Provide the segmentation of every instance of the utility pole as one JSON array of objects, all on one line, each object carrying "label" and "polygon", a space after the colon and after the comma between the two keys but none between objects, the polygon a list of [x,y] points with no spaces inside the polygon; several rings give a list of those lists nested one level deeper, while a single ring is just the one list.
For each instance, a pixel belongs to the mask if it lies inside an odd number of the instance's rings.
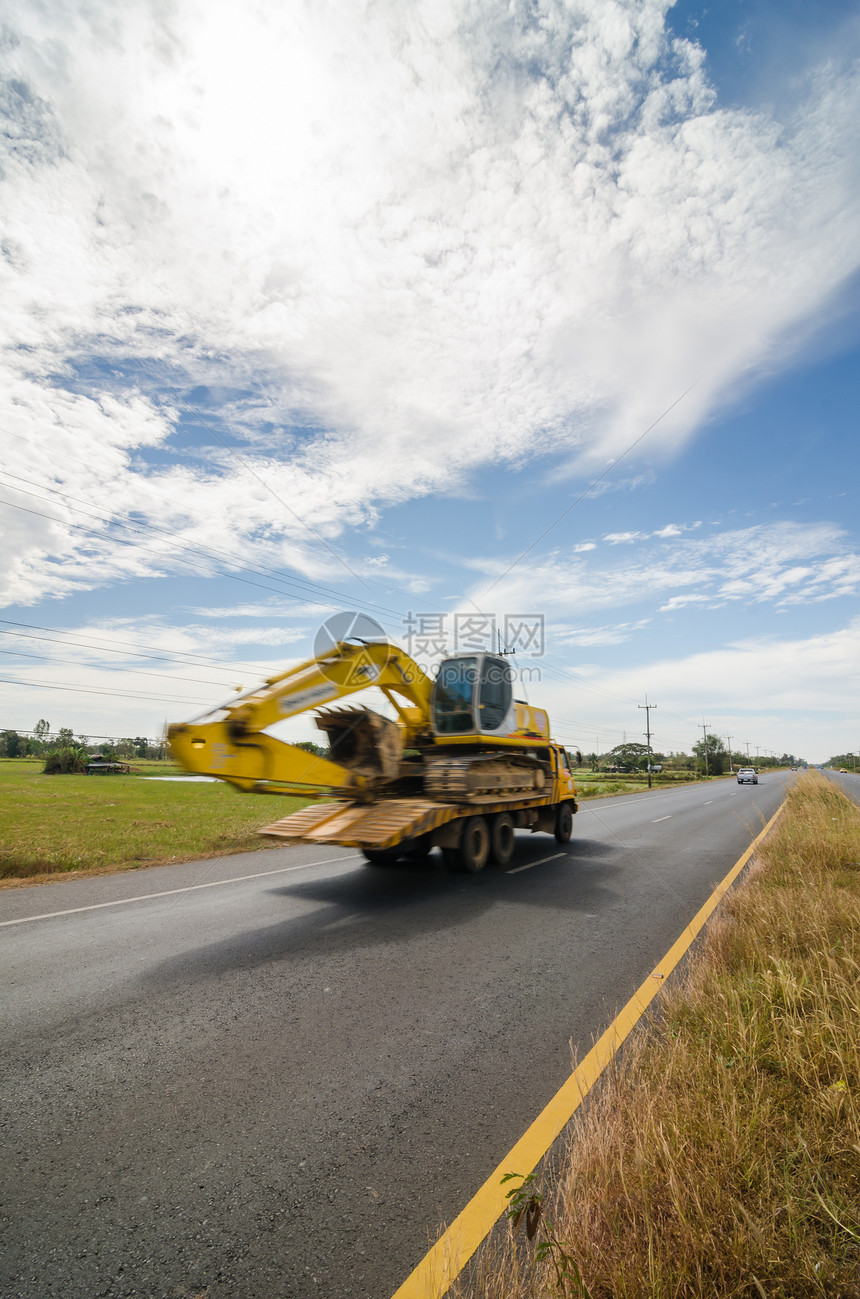
[{"label": "utility pole", "polygon": [[706,728],[709,724],[703,721],[702,725],[703,733],[703,745],[705,769],[705,777],[707,778],[709,774],[708,767],[707,740]]},{"label": "utility pole", "polygon": [[750,746],[750,742],[746,740],[745,744],[748,762],[749,764],[750,757],[749,750]]},{"label": "utility pole", "polygon": [[650,710],[655,709],[657,705],[648,703],[646,692],[646,701],[644,705],[638,705],[638,708],[646,710],[646,729],[647,749],[648,753],[647,760],[647,766],[648,788],[652,789],[651,756]]},{"label": "utility pole", "polygon": [[732,737],[729,735],[726,736],[729,748],[730,766],[730,774],[733,774],[732,744]]}]

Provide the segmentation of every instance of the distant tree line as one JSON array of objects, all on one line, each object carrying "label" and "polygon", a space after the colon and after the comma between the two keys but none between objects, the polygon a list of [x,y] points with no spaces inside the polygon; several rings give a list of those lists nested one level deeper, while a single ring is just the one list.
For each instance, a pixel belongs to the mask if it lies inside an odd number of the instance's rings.
[{"label": "distant tree line", "polygon": [[50,723],[41,717],[31,731],[6,730],[0,731],[0,757],[12,758],[39,757],[62,750],[80,750],[92,757],[99,756],[111,761],[126,761],[136,758],[161,759],[167,755],[166,744],[161,740],[155,740],[142,736],[104,739],[97,742],[82,734],[76,735],[72,729],[65,727],[52,731]]},{"label": "distant tree line", "polygon": [[[738,750],[728,751],[721,737],[715,734],[708,734],[693,745],[691,753],[679,752],[665,753],[652,749],[650,760],[652,768],[659,767],[664,771],[690,772],[697,774],[722,775],[741,766],[752,765],[759,769],[785,767],[806,766],[805,762],[788,753],[779,756],[767,755],[751,758],[745,753]],[[647,745],[636,742],[625,742],[602,754],[594,752],[585,754],[585,761],[593,772],[630,773],[647,770],[649,762]],[[837,766],[837,759],[831,759],[832,764]]]}]

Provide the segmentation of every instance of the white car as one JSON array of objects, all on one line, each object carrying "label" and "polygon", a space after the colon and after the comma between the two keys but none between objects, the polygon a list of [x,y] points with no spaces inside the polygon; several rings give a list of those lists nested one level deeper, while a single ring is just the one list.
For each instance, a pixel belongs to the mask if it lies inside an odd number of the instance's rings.
[{"label": "white car", "polygon": [[756,771],[751,767],[743,767],[738,770],[737,779],[737,783],[758,783],[758,777]]}]

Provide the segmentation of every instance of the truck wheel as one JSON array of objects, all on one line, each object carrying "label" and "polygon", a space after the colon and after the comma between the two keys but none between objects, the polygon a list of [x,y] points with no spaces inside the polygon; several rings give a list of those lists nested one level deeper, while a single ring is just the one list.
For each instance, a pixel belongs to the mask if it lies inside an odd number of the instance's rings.
[{"label": "truck wheel", "polygon": [[468,818],[463,827],[460,845],[457,855],[455,870],[465,873],[477,873],[485,867],[489,859],[491,844],[489,828],[486,819],[480,816]]},{"label": "truck wheel", "polygon": [[404,841],[400,846],[399,851],[410,860],[415,861],[423,860],[428,856],[432,849],[432,837],[429,833],[413,839]]},{"label": "truck wheel", "polygon": [[384,866],[393,864],[400,855],[400,849],[371,849],[365,848],[361,850],[367,864],[378,866]]},{"label": "truck wheel", "polygon": [[565,802],[559,805],[556,818],[555,839],[560,844],[565,844],[569,842],[572,836],[573,826],[573,813],[569,803]]},{"label": "truck wheel", "polygon": [[509,813],[501,813],[493,818],[491,833],[491,858],[498,866],[506,866],[511,859],[514,851],[515,843],[514,823]]}]

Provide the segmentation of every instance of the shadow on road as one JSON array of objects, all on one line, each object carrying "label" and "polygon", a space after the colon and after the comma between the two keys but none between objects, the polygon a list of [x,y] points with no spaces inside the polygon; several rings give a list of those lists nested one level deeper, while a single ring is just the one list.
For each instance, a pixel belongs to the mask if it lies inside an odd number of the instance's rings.
[{"label": "shadow on road", "polygon": [[[474,921],[499,904],[595,916],[616,898],[608,884],[620,871],[615,847],[594,840],[580,839],[562,849],[553,842],[521,844],[510,869],[536,863],[532,868],[512,874],[491,867],[476,875],[454,874],[445,869],[437,852],[419,863],[374,868],[360,863],[348,874],[300,880],[264,890],[271,903],[265,919],[274,921],[169,960],[143,978],[168,983],[175,979],[204,978],[232,968],[249,968],[271,962],[294,963],[315,955],[331,956],[378,946],[405,943],[428,934],[439,934]],[[300,904],[300,913],[278,920],[279,912],[290,909],[290,904]]]}]

